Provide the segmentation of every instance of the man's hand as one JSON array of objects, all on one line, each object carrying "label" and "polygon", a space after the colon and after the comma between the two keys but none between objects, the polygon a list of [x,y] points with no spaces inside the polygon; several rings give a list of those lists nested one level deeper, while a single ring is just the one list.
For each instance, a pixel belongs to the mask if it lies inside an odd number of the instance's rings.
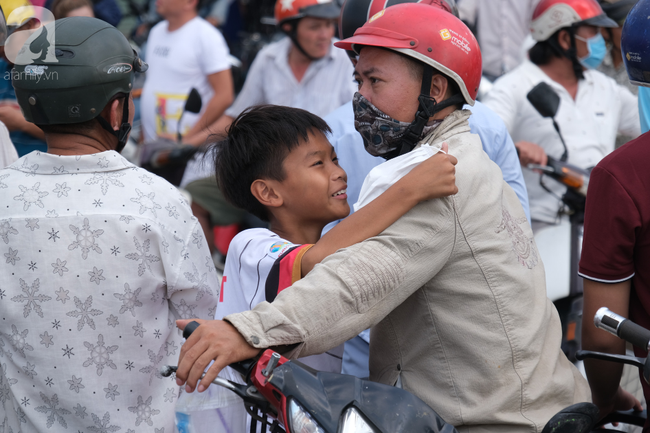
[{"label": "man's hand", "polygon": [[522,166],[526,166],[530,164],[538,164],[543,166],[547,165],[548,158],[543,148],[536,144],[529,142],[524,141],[520,141],[515,143],[519,156],[520,162]]},{"label": "man's hand", "polygon": [[406,189],[416,193],[418,202],[434,199],[456,194],[459,190],[455,184],[455,166],[458,162],[457,158],[452,155],[447,154],[448,150],[448,145],[446,142],[441,145],[441,151],[419,164],[410,172],[399,181],[403,184]]},{"label": "man's hand", "polygon": [[9,131],[23,131],[25,123],[27,123],[18,106],[4,104],[0,106],[0,119],[6,126]]},{"label": "man's hand", "polygon": [[176,377],[177,384],[181,386],[186,383],[186,392],[193,392],[205,369],[211,361],[215,361],[199,384],[198,391],[203,392],[217,376],[222,369],[232,363],[252,358],[258,354],[260,350],[250,346],[237,330],[228,322],[217,320],[186,319],[176,321],[177,327],[184,331],[185,326],[193,320],[201,325],[194,331],[183,345],[181,349]]},{"label": "man's hand", "polygon": [[630,393],[626,391],[619,386],[619,387],[612,401],[605,403],[598,402],[594,399],[594,403],[598,406],[600,412],[599,416],[601,420],[605,416],[614,411],[625,411],[633,408],[636,411],[642,411],[643,408],[640,402]]}]

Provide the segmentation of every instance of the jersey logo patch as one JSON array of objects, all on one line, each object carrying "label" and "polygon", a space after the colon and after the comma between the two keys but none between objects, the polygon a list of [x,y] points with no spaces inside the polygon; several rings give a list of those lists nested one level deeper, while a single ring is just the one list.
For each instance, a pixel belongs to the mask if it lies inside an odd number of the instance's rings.
[{"label": "jersey logo patch", "polygon": [[281,250],[285,247],[291,245],[293,244],[291,244],[286,242],[282,242],[280,243],[276,243],[271,246],[270,251],[272,253],[276,253]]}]

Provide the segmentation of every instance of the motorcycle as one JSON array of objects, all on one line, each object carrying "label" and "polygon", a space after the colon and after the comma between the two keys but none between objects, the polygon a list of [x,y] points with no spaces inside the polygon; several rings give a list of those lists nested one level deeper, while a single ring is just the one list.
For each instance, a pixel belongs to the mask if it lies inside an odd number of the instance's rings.
[{"label": "motorcycle", "polygon": [[528,164],[528,169],[540,171],[540,185],[548,192],[553,194],[544,183],[544,178],[549,177],[566,187],[566,192],[561,198],[564,208],[561,213],[560,223],[542,228],[535,233],[535,241],[546,271],[547,295],[554,303],[560,316],[563,327],[562,349],[572,362],[577,362],[576,353],[580,348],[582,305],[582,280],[577,273],[581,251],[585,205],[590,171],[580,168],[568,163],[568,151],[560,130],[554,118],[559,108],[560,98],[548,84],[541,82],[530,91],[527,96],[528,100],[544,118],[550,118],[564,147],[564,152],[559,160],[548,156],[547,165]]},{"label": "motorcycle", "polygon": [[[296,361],[290,361],[268,348],[257,358],[234,363],[229,366],[243,376],[245,384],[237,383],[217,377],[212,383],[230,390],[241,398],[252,419],[250,431],[256,433],[259,424],[262,432],[283,433],[457,433],[455,427],[447,423],[419,398],[402,389],[342,374],[318,372]],[[646,413],[615,412],[601,422],[597,422],[598,408],[591,403],[578,403],[558,412],[545,426],[541,433],[577,433],[608,432],[599,428],[608,422],[621,422],[642,426],[645,421]],[[183,337],[187,339],[200,324],[191,321],[183,332]],[[604,354],[589,355],[593,352],[583,352],[585,357],[607,357],[620,363],[621,356]],[[176,366],[164,366],[160,372],[163,377],[170,377],[176,370]],[[650,377],[650,361],[644,361],[643,365],[648,364],[646,377]],[[641,361],[635,358],[629,362],[641,366]],[[650,339],[650,331],[647,331],[646,347]]]},{"label": "motorcycle", "polygon": [[[241,397],[252,420],[250,432],[256,432],[258,422],[262,432],[281,433],[409,433],[419,432],[442,433],[457,433],[456,429],[447,423],[419,398],[402,389],[341,374],[318,372],[296,361],[290,361],[272,350],[265,350],[259,358],[235,363],[229,366],[245,378],[245,385],[217,377],[212,383],[226,388]],[[186,339],[200,324],[192,322],[184,330],[183,335]],[[177,370],[175,366],[166,366],[160,371],[163,376],[168,377]]]}]

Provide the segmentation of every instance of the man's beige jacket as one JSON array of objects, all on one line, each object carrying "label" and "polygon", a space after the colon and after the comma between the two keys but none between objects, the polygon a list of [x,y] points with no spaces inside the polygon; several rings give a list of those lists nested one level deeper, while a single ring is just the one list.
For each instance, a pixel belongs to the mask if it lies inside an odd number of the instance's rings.
[{"label": "man's beige jacket", "polygon": [[372,326],[370,350],[370,379],[392,385],[400,378],[403,388],[418,396],[461,432],[484,433],[539,432],[551,417],[566,406],[591,399],[587,383],[561,351],[561,324],[554,306],[546,296],[544,267],[539,257],[531,229],[516,194],[503,180],[500,170],[483,151],[479,137],[469,132],[469,111],[455,111],[425,140],[431,144],[447,141],[450,153],[457,157],[456,180],[459,192],[453,196],[421,203],[378,236],[337,252],[327,258],[304,278],[279,294],[272,304],[263,302],[250,311],[226,317],[253,346],[261,348],[299,343],[288,355],[294,358],[324,352]]}]

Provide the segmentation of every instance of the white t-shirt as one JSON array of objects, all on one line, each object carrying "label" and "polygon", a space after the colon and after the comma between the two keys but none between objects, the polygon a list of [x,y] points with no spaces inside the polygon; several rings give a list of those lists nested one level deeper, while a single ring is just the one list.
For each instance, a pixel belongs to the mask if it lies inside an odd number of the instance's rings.
[{"label": "white t-shirt", "polygon": [[18,159],[18,154],[11,140],[8,130],[4,124],[5,123],[0,122],[0,169],[10,165]]},{"label": "white t-shirt", "polygon": [[202,114],[213,95],[213,91],[206,77],[210,75],[230,68],[228,48],[222,35],[216,28],[200,17],[196,17],[173,32],[168,31],[168,21],[163,21],[152,28],[148,41],[145,59],[149,65],[141,99],[141,110],[142,126],[145,140],[151,140],[162,134],[169,133],[176,134],[178,130],[178,122],[188,95],[193,87],[197,89],[202,99],[202,109],[199,114],[185,113],[182,119],[181,132],[187,132]]},{"label": "white t-shirt", "polygon": [[[542,117],[527,99],[527,94],[534,86],[543,81],[550,85],[560,97],[560,105],[555,118],[568,149],[568,162],[582,168],[592,167],[614,149],[617,132],[633,137],[640,135],[640,124],[636,97],[612,79],[595,70],[584,70],[585,79],[579,81],[577,94],[574,100],[564,87],[551,79],[537,66],[528,60],[498,80],[483,102],[503,119],[515,143],[522,140],[534,143],[542,147],[549,156],[559,160],[564,151],[560,138],[553,126],[551,119]],[[553,223],[561,204],[557,198],[543,189],[539,184],[540,175],[525,168],[523,172],[529,196],[531,219],[538,221]],[[547,177],[544,184],[560,197],[567,188]]]}]

